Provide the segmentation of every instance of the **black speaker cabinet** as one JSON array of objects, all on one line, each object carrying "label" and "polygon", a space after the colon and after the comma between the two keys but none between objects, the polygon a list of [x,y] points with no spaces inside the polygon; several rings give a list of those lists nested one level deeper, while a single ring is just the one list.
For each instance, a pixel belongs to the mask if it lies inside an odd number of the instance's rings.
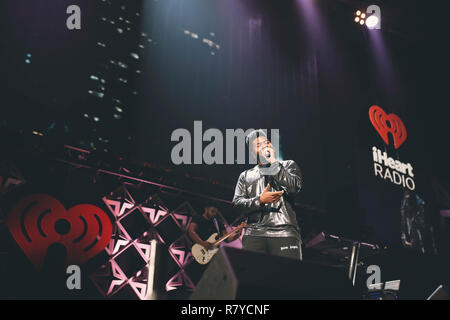
[{"label": "black speaker cabinet", "polygon": [[199,300],[256,299],[358,299],[355,289],[343,271],[332,267],[302,262],[288,258],[275,256],[227,247],[222,247],[214,257],[205,271],[190,299]]}]

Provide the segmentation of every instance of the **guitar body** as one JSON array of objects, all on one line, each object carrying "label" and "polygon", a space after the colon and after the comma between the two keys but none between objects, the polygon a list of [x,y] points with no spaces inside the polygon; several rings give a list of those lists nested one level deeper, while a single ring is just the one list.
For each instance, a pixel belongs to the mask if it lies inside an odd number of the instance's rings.
[{"label": "guitar body", "polygon": [[218,233],[212,234],[206,241],[216,246],[210,250],[206,250],[202,245],[198,244],[194,244],[191,249],[192,255],[196,261],[200,264],[204,265],[208,263],[217,252],[219,249],[219,244],[223,241],[227,239],[236,232],[240,231],[247,226],[246,221],[239,226],[224,235],[219,239],[217,239]]},{"label": "guitar body", "polygon": [[[208,263],[216,253],[219,249],[220,248],[214,248],[210,250],[206,250],[202,245],[198,244],[194,244],[192,247],[191,251],[192,255],[196,261],[200,264],[204,265]],[[216,232],[209,237],[206,241],[210,243],[215,243],[218,235]]]}]

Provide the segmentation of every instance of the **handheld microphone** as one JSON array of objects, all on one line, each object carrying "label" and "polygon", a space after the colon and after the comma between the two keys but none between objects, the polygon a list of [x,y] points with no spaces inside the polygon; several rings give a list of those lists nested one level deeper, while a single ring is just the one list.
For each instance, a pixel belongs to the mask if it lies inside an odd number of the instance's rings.
[{"label": "handheld microphone", "polygon": [[266,150],[265,153],[266,158],[270,158],[271,156],[271,155],[270,151]]}]

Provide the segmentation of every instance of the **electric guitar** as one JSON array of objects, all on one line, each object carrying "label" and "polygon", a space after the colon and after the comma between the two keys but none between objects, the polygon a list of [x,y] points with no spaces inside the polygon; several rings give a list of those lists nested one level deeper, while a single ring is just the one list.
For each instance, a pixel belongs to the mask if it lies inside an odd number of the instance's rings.
[{"label": "electric guitar", "polygon": [[216,253],[219,249],[219,244],[228,238],[233,234],[239,231],[247,226],[246,221],[234,229],[222,236],[221,238],[217,239],[218,233],[212,234],[206,241],[213,244],[214,248],[208,250],[201,245],[196,243],[192,247],[191,251],[192,255],[196,261],[200,264],[204,265],[208,263]]}]

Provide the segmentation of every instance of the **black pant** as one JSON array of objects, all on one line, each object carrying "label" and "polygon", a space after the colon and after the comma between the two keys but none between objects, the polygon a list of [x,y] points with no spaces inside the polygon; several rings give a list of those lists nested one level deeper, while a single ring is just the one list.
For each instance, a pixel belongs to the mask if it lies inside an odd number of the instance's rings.
[{"label": "black pant", "polygon": [[242,240],[243,249],[257,252],[268,253],[266,254],[281,256],[295,259],[302,260],[302,255],[301,244],[299,240],[293,237],[273,237],[251,236],[244,236]]}]

